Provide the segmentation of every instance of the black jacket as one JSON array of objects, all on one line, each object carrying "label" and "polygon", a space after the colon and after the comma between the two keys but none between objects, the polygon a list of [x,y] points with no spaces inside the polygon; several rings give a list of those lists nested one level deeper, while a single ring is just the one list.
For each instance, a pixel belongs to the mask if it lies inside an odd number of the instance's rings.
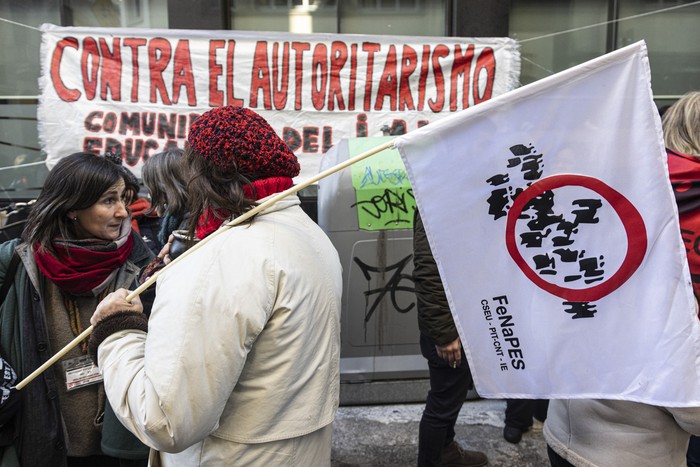
[{"label": "black jacket", "polygon": [[[14,367],[20,381],[51,357],[56,349],[51,349],[48,343],[48,335],[43,298],[27,270],[27,266],[36,271],[31,250],[17,239],[0,245],[0,272],[4,273],[15,248],[23,261],[13,279],[2,277],[2,280],[13,280],[14,284],[0,310],[0,349],[3,357]],[[66,465],[66,450],[62,418],[59,407],[57,383],[54,371],[47,370],[21,390],[22,403],[14,423],[16,440],[4,440],[5,445],[14,444],[21,466],[44,467],[58,467]],[[107,454],[128,459],[146,459],[149,449],[140,443],[119,422],[106,403],[102,435],[102,450]],[[125,274],[134,275],[152,259],[153,255],[137,234],[133,233],[134,247],[125,266]],[[154,297],[141,294],[144,310],[150,311]],[[5,448],[0,445],[0,458]],[[4,426],[3,433],[13,426]]]},{"label": "black jacket", "polygon": [[437,266],[432,254],[420,215],[416,208],[414,219],[414,268],[413,275],[417,300],[417,309],[419,330],[434,340],[437,344],[442,345],[452,342],[459,337],[449,307],[442,282],[440,278]]}]

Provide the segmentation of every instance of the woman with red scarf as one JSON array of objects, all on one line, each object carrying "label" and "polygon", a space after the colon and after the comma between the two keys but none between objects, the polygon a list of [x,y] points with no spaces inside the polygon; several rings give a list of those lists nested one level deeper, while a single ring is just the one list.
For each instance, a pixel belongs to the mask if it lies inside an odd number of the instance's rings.
[{"label": "woman with red scarf", "polygon": [[[153,256],[138,236],[131,232],[131,218],[127,207],[139,190],[125,169],[107,159],[86,153],[77,153],[61,159],[49,174],[28,218],[22,240],[13,240],[0,245],[0,282],[13,281],[0,310],[0,353],[22,379],[70,342],[86,328],[99,301],[115,289],[132,285],[140,270]],[[0,413],[3,422],[1,442],[2,465],[12,458],[22,466],[109,466],[146,465],[148,450],[117,421],[106,398],[101,376],[87,354],[87,346],[73,348],[55,365],[21,391],[12,395],[21,399],[20,407],[15,414]],[[7,272],[13,262],[18,265],[14,273]]]}]

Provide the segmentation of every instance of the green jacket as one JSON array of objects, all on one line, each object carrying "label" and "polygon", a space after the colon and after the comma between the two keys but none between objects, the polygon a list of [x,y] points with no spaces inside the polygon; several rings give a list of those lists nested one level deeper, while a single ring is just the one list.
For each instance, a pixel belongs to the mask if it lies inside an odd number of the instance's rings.
[{"label": "green jacket", "polygon": [[[31,250],[27,245],[16,239],[0,244],[0,284],[9,279],[14,281],[5,300],[0,306],[0,353],[14,368],[20,381],[52,356],[58,349],[50,349],[41,285],[42,281]],[[60,467],[66,464],[66,450],[63,432],[63,425],[58,402],[56,381],[52,371],[46,371],[21,390],[22,404],[15,418],[15,442],[0,452],[0,467],[20,465],[14,452],[20,453],[21,465],[36,467]],[[149,449],[141,443],[120,424],[111,410],[110,404],[106,404],[102,435],[102,450],[106,454],[127,459],[147,459]],[[137,235],[133,232],[134,246],[131,255],[115,279],[118,287],[130,287],[141,269],[151,261],[153,255]],[[15,250],[22,260],[13,279],[4,277]],[[141,295],[145,310],[150,311],[152,297]],[[14,427],[2,427],[6,430]]]},{"label": "green jacket", "polygon": [[439,345],[444,345],[452,342],[459,337],[458,332],[454,323],[436,263],[434,259],[420,215],[416,208],[414,219],[414,267],[413,276],[417,301],[417,308],[419,331],[431,338]]},{"label": "green jacket", "polygon": [[[26,269],[21,266],[17,268],[16,275],[4,301],[0,306],[0,353],[13,367],[17,372],[21,367],[21,343],[19,325],[19,310],[26,308],[26,294],[18,292],[18,284],[23,284],[27,281],[28,275]],[[0,244],[0,283],[4,283],[7,279],[5,276],[11,259],[20,240],[16,239]]]}]

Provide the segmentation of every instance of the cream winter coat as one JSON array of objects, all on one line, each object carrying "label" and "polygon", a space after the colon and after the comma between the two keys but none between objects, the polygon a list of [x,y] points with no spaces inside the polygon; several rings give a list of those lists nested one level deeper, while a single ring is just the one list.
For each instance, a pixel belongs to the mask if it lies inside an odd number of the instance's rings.
[{"label": "cream winter coat", "polygon": [[[158,279],[156,299],[149,322],[149,333],[127,330],[110,335],[99,347],[99,365],[104,374],[107,394],[122,422],[145,443],[162,452],[159,459],[165,466],[234,466],[247,448],[259,450],[264,442],[273,444],[315,433],[332,422],[338,405],[339,372],[341,269],[337,252],[321,229],[300,209],[297,196],[280,201],[256,217],[251,225],[237,226],[221,234],[171,268]],[[316,436],[327,445],[315,447],[330,456],[330,436]],[[308,461],[290,459],[284,465],[302,465]]]},{"label": "cream winter coat", "polygon": [[548,445],[561,456],[577,467],[686,467],[686,452],[690,434],[700,434],[700,408],[667,408],[620,400],[586,400],[551,400],[543,432]]}]

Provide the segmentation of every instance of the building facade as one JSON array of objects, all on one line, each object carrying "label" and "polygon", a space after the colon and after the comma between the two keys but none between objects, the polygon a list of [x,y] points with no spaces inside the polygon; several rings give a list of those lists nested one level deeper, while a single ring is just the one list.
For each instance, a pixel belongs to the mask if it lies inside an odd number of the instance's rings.
[{"label": "building facade", "polygon": [[[39,0],[0,0],[0,39],[5,46],[0,58],[0,207],[0,242],[18,235],[29,206],[40,190],[47,173],[37,131],[40,25],[46,23],[64,26],[251,31],[265,38],[267,32],[346,34],[441,37],[511,37],[519,41],[521,54],[520,84],[528,84],[642,39],[646,41],[649,52],[653,90],[658,107],[669,104],[688,91],[700,89],[700,31],[696,28],[700,15],[700,1],[658,0],[199,0],[62,0],[51,2]],[[341,395],[346,403],[398,402],[421,399],[427,389],[425,362],[418,349],[418,330],[412,313],[414,297],[411,276],[412,235],[409,229],[386,232],[360,232],[351,216],[345,216],[340,225],[324,226],[344,261],[343,346],[341,364],[345,385]],[[415,383],[373,389],[353,383],[404,379]],[[317,217],[317,205],[313,188],[301,200],[311,217]],[[381,291],[376,313],[367,313],[369,290]],[[351,206],[354,192],[349,181],[342,195]],[[364,247],[367,265],[356,260]]]},{"label": "building facade", "polygon": [[636,41],[645,40],[649,50],[654,95],[659,106],[667,105],[686,92],[700,88],[700,30],[696,27],[700,18],[700,2],[685,0],[199,0],[62,0],[51,2],[43,0],[0,0],[0,41],[6,45],[0,55],[0,184],[8,200],[33,197],[46,175],[36,129],[36,112],[39,70],[40,24],[48,23],[64,26],[155,28],[258,31],[264,38],[264,31],[311,33],[476,37],[512,37],[520,42],[522,56],[521,84],[527,84]]}]

